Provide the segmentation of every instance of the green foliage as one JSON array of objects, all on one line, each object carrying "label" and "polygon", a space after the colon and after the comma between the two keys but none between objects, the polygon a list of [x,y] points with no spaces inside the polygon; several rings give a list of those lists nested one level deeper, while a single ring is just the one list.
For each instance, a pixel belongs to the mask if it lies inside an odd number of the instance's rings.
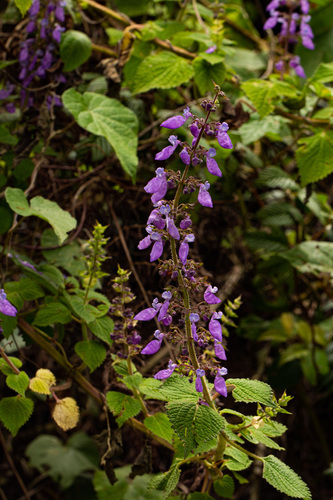
[{"label": "green foliage", "polygon": [[48,435],[40,435],[30,443],[26,450],[26,455],[28,456],[31,466],[37,468],[40,473],[45,473],[51,477],[54,481],[59,482],[62,489],[67,489],[72,485],[78,475],[87,470],[95,470],[99,462],[97,450],[91,438],[83,433],[76,433],[68,439],[65,445],[57,437]]},{"label": "green foliage", "polygon": [[64,64],[63,70],[67,72],[76,69],[89,59],[92,49],[92,44],[90,39],[85,33],[78,31],[72,30],[68,30],[61,36],[60,51],[60,56]]},{"label": "green foliage", "polygon": [[179,481],[180,477],[180,470],[176,462],[170,469],[169,471],[163,474],[159,474],[154,477],[149,484],[149,491],[156,490],[163,490],[164,494],[162,495],[165,500],[172,492],[176,487]]},{"label": "green foliage", "polygon": [[142,60],[137,67],[130,83],[131,91],[136,94],[146,92],[151,89],[157,88],[160,89],[169,89],[185,83],[189,81],[193,75],[193,69],[191,64],[183,58],[167,51],[163,51],[159,53],[151,55]]},{"label": "green foliage", "polygon": [[329,175],[333,170],[332,164],[333,160],[333,135],[331,131],[322,130],[321,132],[317,133],[310,137],[305,137],[299,140],[299,144],[300,146],[296,153],[296,158],[300,171],[302,186],[304,186],[312,182],[315,182]]},{"label": "green foliage", "polygon": [[0,419],[5,427],[10,431],[13,436],[17,436],[16,435],[18,431],[29,419],[33,411],[34,405],[33,401],[30,399],[19,395],[12,397],[6,397],[1,399],[0,404]]},{"label": "green foliage", "polygon": [[75,351],[89,368],[91,373],[92,372],[101,365],[104,361],[106,357],[107,351],[103,345],[93,340],[86,340],[75,343]]},{"label": "green foliage", "polygon": [[47,200],[39,195],[30,200],[30,206],[23,190],[8,187],[5,192],[6,200],[12,210],[18,214],[25,217],[32,216],[36,216],[47,221],[53,228],[58,238],[60,243],[63,243],[67,237],[67,233],[76,228],[76,221],[69,213],[61,209],[57,203]]},{"label": "green foliage", "polygon": [[167,415],[163,413],[159,412],[155,414],[144,419],[144,423],[148,429],[152,431],[155,434],[161,437],[171,443],[173,438],[173,432],[170,421]]},{"label": "green foliage", "polygon": [[60,302],[51,302],[46,304],[38,310],[35,318],[33,323],[38,326],[46,326],[51,325],[55,323],[60,323],[65,324],[70,322],[72,318],[69,309],[65,305]]},{"label": "green foliage", "polygon": [[277,406],[273,401],[273,392],[270,386],[267,384],[258,380],[240,379],[229,379],[225,382],[229,385],[236,386],[232,390],[232,394],[236,401],[240,401],[248,403],[253,402],[260,403],[267,406],[272,407]]},{"label": "green foliage", "polygon": [[234,481],[232,477],[226,474],[221,478],[223,479],[219,480],[218,480],[213,483],[213,486],[216,493],[222,497],[227,498],[233,498],[233,496],[235,488]]},{"label": "green foliage", "polygon": [[74,117],[78,124],[83,128],[95,135],[105,137],[113,148],[125,172],[135,179],[138,161],[136,152],[137,146],[137,132],[138,124],[136,115],[129,109],[122,105],[119,101],[97,94],[87,92],[82,95],[72,88],[67,90],[62,97],[64,105]]},{"label": "green foliage", "polygon": [[120,428],[126,421],[128,419],[135,416],[140,412],[141,408],[140,402],[135,399],[131,396],[123,394],[119,392],[113,391],[109,391],[106,395],[106,400],[109,408],[115,416],[119,417],[115,419]]},{"label": "green foliage", "polygon": [[32,0],[15,0],[15,4],[20,11],[22,15],[23,16],[24,16],[31,6],[32,2]]},{"label": "green foliage", "polygon": [[18,374],[13,374],[15,373],[9,374],[6,378],[6,382],[7,386],[15,391],[23,397],[25,397],[25,393],[27,388],[28,388],[29,382],[29,378],[27,374],[23,371],[22,371]]},{"label": "green foliage", "polygon": [[171,422],[173,429],[184,443],[184,457],[188,456],[189,453],[194,451],[199,445],[199,444],[210,440],[216,436],[224,429],[225,421],[217,412],[207,406],[184,401],[170,402],[167,406],[167,414]]},{"label": "green foliage", "polygon": [[284,493],[293,498],[301,498],[305,500],[309,500],[312,498],[309,489],[297,474],[285,464],[273,455],[269,455],[263,459],[264,468],[263,472],[263,476],[270,484],[283,493]]}]

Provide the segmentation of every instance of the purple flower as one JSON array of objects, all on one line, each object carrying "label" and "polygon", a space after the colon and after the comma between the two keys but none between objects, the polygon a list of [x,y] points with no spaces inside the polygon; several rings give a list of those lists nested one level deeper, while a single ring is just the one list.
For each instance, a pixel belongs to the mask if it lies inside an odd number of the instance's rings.
[{"label": "purple flower", "polygon": [[189,165],[190,163],[190,156],[186,147],[185,146],[179,155],[182,161],[185,165]]},{"label": "purple flower", "polygon": [[308,0],[300,0],[300,4],[301,10],[303,14],[307,14],[309,12],[310,8],[310,6]]},{"label": "purple flower", "polygon": [[165,225],[165,221],[162,217],[159,208],[154,208],[149,217],[147,221],[147,225],[152,224],[158,229],[164,229]]},{"label": "purple flower", "polygon": [[154,376],[155,379],[162,380],[170,377],[174,371],[177,365],[171,362],[173,361],[169,360],[168,367],[167,369],[157,372]]},{"label": "purple flower", "polygon": [[150,308],[145,309],[139,312],[134,318],[134,320],[141,321],[148,321],[154,318],[157,314],[162,306],[163,305],[159,303],[157,298],[155,298],[152,303],[152,307]]},{"label": "purple flower", "polygon": [[196,387],[197,392],[201,392],[203,391],[202,380],[201,382],[201,377],[205,376],[205,371],[202,369],[197,369],[196,372],[196,376],[197,376],[195,384],[195,389]]},{"label": "purple flower", "polygon": [[[156,235],[160,238],[156,240],[152,248],[150,255],[150,262],[155,262],[153,261],[158,260],[161,256],[163,252],[163,248],[164,244],[160,235]],[[152,238],[153,234],[151,237]]]},{"label": "purple flower", "polygon": [[289,66],[294,69],[296,74],[300,77],[302,78],[306,78],[306,76],[303,68],[300,64],[300,60],[299,56],[296,56],[289,61]]},{"label": "purple flower", "polygon": [[220,177],[222,176],[221,170],[220,170],[216,161],[216,160],[212,157],[216,155],[216,151],[214,148],[210,148],[206,155],[206,162],[207,168],[210,174]]},{"label": "purple flower", "polygon": [[191,330],[193,339],[197,342],[198,340],[198,336],[196,331],[196,327],[195,323],[199,321],[200,318],[198,314],[196,313],[191,313],[189,317],[191,324]]},{"label": "purple flower", "polygon": [[174,239],[178,240],[180,239],[180,235],[178,230],[176,226],[175,225],[174,221],[171,217],[167,216],[166,221],[167,228],[168,232]]},{"label": "purple flower", "polygon": [[151,198],[152,202],[155,203],[161,200],[165,195],[167,191],[167,179],[166,174],[163,168],[160,167],[155,170],[156,176],[150,180],[144,188],[145,191],[150,194],[153,194]]},{"label": "purple flower", "polygon": [[10,96],[13,91],[15,87],[13,84],[8,84],[7,82],[6,87],[6,88],[1,89],[0,92],[0,100],[2,100],[6,99]]},{"label": "purple flower", "polygon": [[166,314],[166,315],[162,320],[163,325],[165,326],[169,326],[172,322],[172,316],[170,314]]},{"label": "purple flower", "polygon": [[56,24],[55,27],[52,32],[52,39],[58,43],[62,42],[61,41],[61,35],[65,30],[65,28],[60,26]]},{"label": "purple flower", "polygon": [[174,116],[168,119],[161,123],[161,126],[170,129],[176,129],[182,126],[186,122],[188,118],[192,116],[192,114],[189,109],[189,107],[186,107],[183,112],[183,116],[179,115]]},{"label": "purple flower", "polygon": [[168,309],[170,302],[171,297],[172,299],[172,293],[168,291],[166,291],[162,293],[162,298],[165,299],[165,300],[161,307],[159,311],[158,320],[159,321],[163,320],[166,317]]},{"label": "purple flower", "polygon": [[278,9],[280,6],[281,5],[285,3],[280,0],[273,0],[267,5],[266,10],[269,11],[270,11]]},{"label": "purple flower", "polygon": [[310,50],[312,50],[316,47],[315,46],[312,40],[309,36],[303,36],[301,37],[302,41],[302,45],[306,48]]},{"label": "purple flower", "polygon": [[155,160],[161,161],[170,158],[170,157],[180,143],[180,142],[177,137],[178,136],[172,135],[168,139],[171,144],[172,145],[166,147],[161,151],[155,155]]},{"label": "purple flower", "polygon": [[40,8],[40,2],[39,0],[35,0],[30,8],[28,13],[30,17],[36,17],[38,15]]},{"label": "purple flower", "polygon": [[226,360],[227,359],[226,355],[225,350],[222,344],[215,340],[214,341],[214,348],[215,356],[218,358],[222,360]]},{"label": "purple flower", "polygon": [[66,5],[66,1],[63,0],[63,1],[58,2],[56,7],[55,10],[55,16],[58,21],[63,22],[65,19],[65,15],[64,8]]},{"label": "purple flower", "polygon": [[232,149],[233,147],[232,143],[229,136],[228,137],[227,131],[229,128],[228,124],[224,121],[218,128],[217,138],[220,146],[225,149]]},{"label": "purple flower", "polygon": [[199,189],[198,198],[198,202],[203,206],[211,208],[213,207],[213,205],[211,197],[208,191],[210,187],[210,185],[208,181],[206,181],[205,184],[200,184]]},{"label": "purple flower", "polygon": [[280,60],[281,61],[276,62],[275,65],[276,70],[281,72],[282,71],[284,70],[284,62]]},{"label": "purple flower", "polygon": [[221,301],[222,300],[217,297],[215,295],[218,290],[218,288],[216,287],[212,287],[210,284],[206,289],[204,293],[204,299],[206,303],[211,304],[217,304],[221,302]]},{"label": "purple flower", "polygon": [[6,294],[2,288],[0,291],[0,312],[5,315],[8,316],[16,316],[17,312],[17,310],[6,298]]},{"label": "purple flower", "polygon": [[263,26],[264,31],[265,30],[272,29],[276,26],[278,19],[279,13],[276,11],[271,11],[271,15],[266,21]]},{"label": "purple flower", "polygon": [[144,354],[149,355],[154,354],[160,349],[164,335],[164,334],[159,331],[160,330],[155,330],[154,337],[155,335],[156,339],[148,343],[144,349],[142,349],[141,354]]},{"label": "purple flower", "polygon": [[222,329],[221,324],[218,320],[222,318],[222,312],[214,312],[208,326],[209,331],[213,338],[219,342],[222,342]]},{"label": "purple flower", "polygon": [[186,263],[189,251],[189,247],[188,243],[192,243],[195,239],[195,236],[192,234],[190,234],[185,237],[183,242],[180,244],[179,249],[179,258],[183,265],[187,264]]},{"label": "purple flower", "polygon": [[208,54],[215,52],[217,48],[217,46],[215,45],[211,46],[204,52]]},{"label": "purple flower", "polygon": [[190,131],[192,135],[196,138],[199,136],[200,130],[199,126],[198,125],[197,121],[194,121],[190,126]]},{"label": "purple flower", "polygon": [[220,368],[218,371],[216,376],[214,380],[214,387],[217,392],[225,397],[227,396],[227,392],[226,383],[224,379],[223,380],[223,376],[227,374],[228,372],[226,368]]},{"label": "purple flower", "polygon": [[191,218],[187,215],[180,223],[180,228],[182,229],[186,229],[192,225],[192,223]]},{"label": "purple flower", "polygon": [[128,344],[137,345],[140,343],[142,338],[141,337],[138,333],[137,331],[134,331],[131,337],[128,337],[128,341],[127,339]]}]

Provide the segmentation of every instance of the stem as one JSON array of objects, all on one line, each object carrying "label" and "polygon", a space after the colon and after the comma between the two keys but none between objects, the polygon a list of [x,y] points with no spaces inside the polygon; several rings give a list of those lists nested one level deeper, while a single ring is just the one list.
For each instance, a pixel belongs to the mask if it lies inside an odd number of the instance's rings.
[{"label": "stem", "polygon": [[16,375],[20,374],[20,370],[15,366],[5,353],[4,350],[5,349],[0,349],[0,354],[1,356],[5,361],[9,367],[13,370]]},{"label": "stem", "polygon": [[263,458],[247,450],[241,446],[229,439],[225,433],[224,432],[220,433],[222,434],[225,441],[232,446],[242,452],[255,459],[259,460],[263,462]]}]

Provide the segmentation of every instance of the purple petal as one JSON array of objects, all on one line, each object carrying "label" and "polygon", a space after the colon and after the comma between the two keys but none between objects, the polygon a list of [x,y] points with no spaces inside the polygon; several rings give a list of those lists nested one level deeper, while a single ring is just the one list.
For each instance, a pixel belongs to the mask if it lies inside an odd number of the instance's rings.
[{"label": "purple petal", "polygon": [[221,395],[225,397],[227,397],[227,392],[226,383],[223,378],[224,377],[216,376],[214,380],[214,387],[217,392]]},{"label": "purple petal", "polygon": [[159,313],[158,317],[158,321],[161,321],[166,316],[170,302],[169,300],[165,300],[165,301],[161,307]]},{"label": "purple petal", "polygon": [[152,194],[156,192],[161,188],[163,181],[163,176],[156,176],[150,180],[144,188],[145,192]]},{"label": "purple petal", "polygon": [[185,146],[179,155],[182,161],[185,165],[189,165],[190,163],[190,156],[188,152],[186,147]]},{"label": "purple petal", "polygon": [[160,380],[165,379],[171,376],[175,369],[177,365],[171,362],[171,360],[170,360],[168,365],[168,369],[162,370],[158,372],[154,375],[154,378]]},{"label": "purple petal", "polygon": [[196,378],[195,387],[197,392],[202,392],[203,390],[202,382],[200,378],[198,377]]},{"label": "purple petal", "polygon": [[215,52],[217,48],[217,47],[218,46],[214,45],[210,47],[204,52],[208,54]]},{"label": "purple petal", "polygon": [[150,235],[147,236],[141,240],[140,241],[138,245],[138,249],[142,250],[147,248],[151,245],[152,241],[151,240]]},{"label": "purple petal", "polygon": [[206,289],[204,293],[204,300],[209,304],[217,304],[221,302],[221,299],[217,298],[215,294],[217,292],[217,288],[215,286],[213,289],[211,285],[209,285]]},{"label": "purple petal", "polygon": [[214,343],[214,347],[215,355],[216,357],[222,360],[226,360],[227,359],[224,347],[219,343],[215,341]]},{"label": "purple petal", "polygon": [[0,301],[0,312],[5,315],[10,316],[16,316],[17,312],[17,310],[7,299],[3,299],[1,300]]},{"label": "purple petal", "polygon": [[154,204],[163,199],[166,193],[168,188],[167,182],[168,181],[164,180],[161,185],[159,190],[154,193],[151,198],[151,199]]},{"label": "purple petal", "polygon": [[198,198],[198,202],[203,206],[211,208],[213,207],[213,205],[211,197],[208,191],[205,186],[206,185],[200,184]]},{"label": "purple petal", "polygon": [[307,36],[303,36],[302,39],[302,45],[306,48],[310,50],[314,50],[315,46],[311,38]]},{"label": "purple petal", "polygon": [[182,229],[186,229],[192,225],[192,222],[189,216],[185,216],[187,217],[183,219],[180,223],[180,228]]},{"label": "purple petal", "polygon": [[219,145],[223,148],[226,149],[232,149],[233,147],[232,143],[230,138],[226,132],[222,132],[219,130],[217,137]]},{"label": "purple petal", "polygon": [[158,312],[158,309],[152,308],[148,308],[139,312],[134,318],[134,320],[143,321],[148,321],[154,318]]},{"label": "purple petal", "polygon": [[172,316],[169,314],[167,314],[162,320],[163,325],[165,326],[169,326],[172,322]]},{"label": "purple petal", "polygon": [[186,263],[189,251],[189,244],[184,241],[180,244],[179,249],[179,258],[182,264],[185,265]]},{"label": "purple petal", "polygon": [[276,26],[277,22],[277,16],[272,16],[274,17],[269,17],[264,24],[263,27],[264,30],[272,29]]},{"label": "purple petal", "polygon": [[217,320],[215,318],[214,313],[209,323],[209,331],[213,338],[220,342],[222,342],[222,328],[220,322]]},{"label": "purple petal", "polygon": [[220,177],[222,177],[222,174],[215,159],[211,158],[210,159],[207,155],[206,160],[207,168],[210,174]]},{"label": "purple petal", "polygon": [[168,232],[173,238],[178,240],[180,239],[180,235],[178,230],[172,218],[167,218],[167,228]]},{"label": "purple petal", "polygon": [[198,336],[196,330],[196,326],[194,321],[192,321],[191,324],[191,328],[192,336],[195,342],[196,341],[197,343],[198,339]]},{"label": "purple petal", "polygon": [[150,255],[150,262],[152,262],[160,258],[163,252],[163,242],[161,241],[156,241],[153,246]]},{"label": "purple petal", "polygon": [[150,342],[147,345],[143,350],[142,348],[141,354],[152,355],[150,354],[155,354],[160,348],[162,343],[162,339],[160,340],[155,339]]},{"label": "purple petal", "polygon": [[186,122],[187,118],[184,118],[186,117],[180,115],[176,115],[168,119],[161,123],[161,127],[164,127],[170,129],[176,129],[180,127]]}]

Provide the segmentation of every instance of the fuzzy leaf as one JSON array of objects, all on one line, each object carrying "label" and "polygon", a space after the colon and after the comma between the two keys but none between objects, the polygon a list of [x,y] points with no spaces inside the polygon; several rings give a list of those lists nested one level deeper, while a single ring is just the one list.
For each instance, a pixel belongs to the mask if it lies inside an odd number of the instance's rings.
[{"label": "fuzzy leaf", "polygon": [[225,451],[225,458],[227,458],[226,466],[229,470],[234,471],[239,471],[243,470],[247,468],[251,465],[252,461],[249,459],[248,455],[235,448],[231,446],[228,446]]},{"label": "fuzzy leaf", "polygon": [[148,491],[157,490],[164,490],[164,499],[168,498],[172,491],[176,488],[179,481],[180,475],[180,470],[176,463],[176,465],[172,466],[170,470],[165,473],[155,475],[148,485]]},{"label": "fuzzy leaf", "polygon": [[19,292],[22,298],[27,301],[32,300],[43,297],[45,294],[41,286],[35,281],[34,280],[27,277],[21,278],[18,283],[19,285]]},{"label": "fuzzy leaf", "polygon": [[213,484],[215,492],[220,496],[226,498],[233,498],[234,491],[235,487],[233,478],[226,474],[222,477],[222,479],[215,481]]},{"label": "fuzzy leaf", "polygon": [[170,421],[165,413],[159,412],[155,414],[144,419],[144,423],[148,429],[152,431],[155,434],[165,439],[171,443],[174,433],[172,429]]},{"label": "fuzzy leaf", "polygon": [[196,448],[203,443],[212,439],[225,427],[225,420],[221,415],[205,405],[196,404],[191,402],[182,401],[178,402],[172,402],[167,405],[167,414],[174,430],[185,445],[184,454],[185,457]]},{"label": "fuzzy leaf", "polygon": [[79,409],[76,402],[73,398],[69,397],[65,397],[64,399],[57,401],[55,407],[53,408],[52,415],[53,418],[60,428],[66,431],[75,428],[79,420]]},{"label": "fuzzy leaf", "polygon": [[81,341],[75,344],[75,351],[86,364],[89,368],[91,373],[98,367],[102,364],[106,357],[107,352],[104,346],[100,343],[93,340],[89,340],[85,341]]},{"label": "fuzzy leaf", "polygon": [[12,434],[14,436],[16,435],[20,427],[24,425],[30,417],[33,411],[34,405],[33,401],[31,399],[27,398],[18,395],[16,396],[3,398],[0,402],[0,419],[4,425]]},{"label": "fuzzy leaf", "polygon": [[293,248],[283,252],[284,253],[278,254],[283,258],[289,261],[291,265],[303,273],[311,273],[316,274],[324,272],[333,275],[333,242],[315,241],[311,241],[305,241],[297,245]]},{"label": "fuzzy leaf", "polygon": [[112,339],[111,341],[110,335],[113,331],[114,327],[114,322],[109,316],[104,316],[100,318],[96,318],[93,322],[88,323],[88,326],[94,335],[105,342],[110,345],[112,344]]},{"label": "fuzzy leaf", "polygon": [[52,394],[50,388],[56,384],[56,379],[54,375],[50,370],[46,369],[39,369],[36,373],[35,377],[30,380],[29,386],[31,390],[40,394],[48,395]]},{"label": "fuzzy leaf", "polygon": [[315,182],[326,177],[328,175],[333,172],[333,135],[331,131],[322,131],[312,136],[300,139],[299,144],[300,146],[296,152],[296,158],[299,168],[302,186],[305,186],[311,182]]},{"label": "fuzzy leaf", "polygon": [[134,94],[142,93],[155,88],[160,89],[167,89],[176,87],[189,81],[193,75],[193,69],[191,63],[186,60],[185,59],[167,51],[162,51],[157,54],[150,55],[141,62],[136,69],[135,74],[131,83],[131,89]]},{"label": "fuzzy leaf", "polygon": [[29,378],[27,374],[23,371],[22,371],[18,374],[14,374],[12,373],[6,377],[6,382],[7,386],[15,391],[24,397],[25,396],[25,392],[29,384]]},{"label": "fuzzy leaf", "polygon": [[139,402],[131,396],[127,395],[114,391],[109,391],[106,395],[106,400],[109,407],[113,414],[119,417],[115,419],[119,427],[121,427],[125,421],[132,417],[136,416],[141,410],[141,406]]},{"label": "fuzzy leaf", "polygon": [[86,92],[82,95],[72,88],[65,91],[62,97],[64,105],[72,114],[77,122],[81,127],[95,135],[104,137],[112,146],[124,170],[133,178],[135,179],[138,162],[137,151],[137,143],[138,121],[136,116],[133,111],[126,107],[117,100],[109,98],[105,96],[90,92]]},{"label": "fuzzy leaf", "polygon": [[[8,375],[14,374],[14,372],[11,368],[6,362],[3,358],[0,358],[0,369],[3,374]],[[18,369],[22,367],[22,361],[19,359],[18,358],[9,356],[9,358],[13,365]]]},{"label": "fuzzy leaf", "polygon": [[311,494],[307,486],[299,476],[288,466],[276,457],[272,455],[263,458],[264,467],[263,472],[264,479],[279,491],[293,498],[300,498],[304,500],[311,500]]},{"label": "fuzzy leaf", "polygon": [[57,203],[46,199],[40,196],[35,197],[30,200],[30,206],[24,193],[21,189],[8,187],[5,192],[6,200],[12,210],[22,216],[36,216],[47,221],[53,228],[58,238],[60,243],[63,243],[67,237],[67,233],[74,229],[76,226],[76,220],[67,212],[60,208]]},{"label": "fuzzy leaf", "polygon": [[226,382],[227,385],[236,385],[235,389],[232,390],[232,394],[236,401],[240,401],[248,403],[251,402],[257,402],[269,407],[276,407],[276,404],[272,401],[273,392],[271,387],[267,384],[258,380],[242,379],[228,379]]},{"label": "fuzzy leaf", "polygon": [[219,84],[217,85],[223,85],[225,78],[226,70],[225,66],[223,62],[214,63],[210,63],[205,56],[199,56],[193,60],[194,76],[195,81],[199,88],[200,93],[204,94],[212,89],[212,79]]},{"label": "fuzzy leaf", "polygon": [[65,324],[70,322],[72,320],[71,313],[67,307],[63,304],[59,302],[51,302],[47,304],[39,309],[35,318],[32,324],[39,326],[48,326],[57,323]]},{"label": "fuzzy leaf", "polygon": [[90,58],[92,48],[92,44],[90,38],[84,33],[80,31],[72,30],[68,30],[61,36],[60,51],[60,59],[64,62],[64,66],[63,71],[71,71],[77,68]]},{"label": "fuzzy leaf", "polygon": [[181,400],[188,401],[197,402],[199,396],[196,390],[194,385],[189,382],[187,377],[182,377],[174,376],[167,379],[164,383],[159,389],[159,392],[169,401],[176,401]]},{"label": "fuzzy leaf", "polygon": [[23,17],[32,5],[32,0],[15,0],[15,4],[16,6],[20,11],[22,15]]}]

